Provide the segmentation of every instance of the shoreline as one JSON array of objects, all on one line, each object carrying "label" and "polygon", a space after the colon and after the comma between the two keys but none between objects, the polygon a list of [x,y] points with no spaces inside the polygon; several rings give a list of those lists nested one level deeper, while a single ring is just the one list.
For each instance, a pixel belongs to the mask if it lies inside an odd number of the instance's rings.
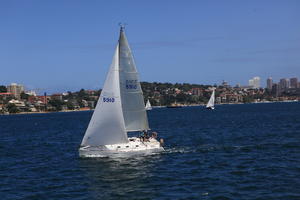
[{"label": "shoreline", "polygon": [[[26,112],[12,113],[0,114],[0,116],[5,115],[16,115],[33,114],[46,114],[57,113],[74,112],[92,111],[95,109],[85,109],[83,110],[71,110],[55,111],[51,111],[47,112],[43,111],[39,112]],[[235,103],[227,103],[215,104],[215,106],[220,105],[233,105],[250,104],[255,104],[272,103],[287,103],[300,102],[300,101],[296,101],[293,100],[289,101],[273,101],[257,102],[241,103],[243,102]],[[196,104],[186,105],[182,104],[184,105],[179,105],[177,106],[184,107],[191,107],[204,106],[207,104]],[[161,108],[167,108],[167,106],[152,106],[152,108],[156,109]]]},{"label": "shoreline", "polygon": [[87,110],[72,110],[56,111],[51,111],[45,112],[47,111],[35,112],[24,112],[14,113],[0,114],[0,116],[3,115],[16,115],[31,114],[44,114],[59,113],[74,112],[79,112],[88,111],[92,111],[95,109],[89,109]]}]

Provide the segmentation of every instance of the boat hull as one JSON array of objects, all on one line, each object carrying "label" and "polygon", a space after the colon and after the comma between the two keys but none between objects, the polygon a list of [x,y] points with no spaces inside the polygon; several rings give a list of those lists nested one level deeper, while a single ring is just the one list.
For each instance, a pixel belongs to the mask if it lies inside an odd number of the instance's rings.
[{"label": "boat hull", "polygon": [[127,157],[127,156],[143,154],[144,155],[162,152],[164,149],[161,145],[156,139],[152,138],[146,141],[142,141],[140,138],[132,137],[133,138],[129,138],[128,137],[129,141],[128,143],[117,144],[98,146],[89,146],[81,147],[79,150],[79,156],[82,157]]}]

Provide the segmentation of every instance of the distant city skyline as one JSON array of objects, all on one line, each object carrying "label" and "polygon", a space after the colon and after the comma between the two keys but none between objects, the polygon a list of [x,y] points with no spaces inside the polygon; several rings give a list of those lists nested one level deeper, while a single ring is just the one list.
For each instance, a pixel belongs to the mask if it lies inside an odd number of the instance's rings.
[{"label": "distant city skyline", "polygon": [[[234,84],[227,83],[229,82],[223,79],[221,83],[215,84],[219,86],[230,87],[250,88],[255,89],[264,88],[270,91],[276,87],[278,87],[279,92],[281,92],[287,89],[292,88],[300,88],[300,83],[298,77],[281,78],[277,81],[272,78],[273,77],[268,77],[265,81],[260,78],[261,77],[256,76],[251,79],[248,80],[248,84],[244,85],[238,84],[240,83]],[[45,93],[46,92],[50,92],[47,94],[64,93],[70,91],[75,92],[71,90],[50,90],[46,91],[39,88],[38,89],[30,88],[25,85],[17,83],[13,83],[6,85],[2,83],[0,83],[0,87],[2,85],[8,88],[8,92],[15,94],[15,96],[19,96],[21,92],[26,91],[26,94],[34,95],[38,94],[40,95]],[[97,90],[102,89],[102,87],[96,88],[84,88],[82,87],[77,90],[74,91],[79,91],[80,89],[91,90]],[[198,84],[196,83],[187,83],[190,84]],[[214,84],[207,84],[210,85],[216,85]],[[262,84],[264,81],[266,84]],[[202,85],[206,85],[201,83],[200,83]],[[160,82],[163,83],[165,82]]]},{"label": "distant city skyline", "polygon": [[0,63],[1,71],[0,76],[1,84],[8,85],[14,82],[24,85],[30,90],[39,88],[40,92],[47,91],[51,92],[74,91],[81,89],[97,89],[102,88],[105,76],[111,61],[115,45],[118,39],[118,22],[125,22],[129,24],[126,28],[128,39],[132,49],[140,76],[141,81],[158,82],[209,84],[221,84],[224,79],[231,85],[248,85],[248,81],[251,77],[260,76],[261,87],[266,87],[266,81],[268,77],[272,77],[274,82],[279,82],[281,78],[300,77],[299,43],[300,39],[300,1],[253,1],[249,2],[231,1],[221,2],[185,1],[145,1],[115,2],[93,1],[88,3],[79,1],[28,1],[24,2],[6,1],[1,3],[0,12],[0,43]]}]

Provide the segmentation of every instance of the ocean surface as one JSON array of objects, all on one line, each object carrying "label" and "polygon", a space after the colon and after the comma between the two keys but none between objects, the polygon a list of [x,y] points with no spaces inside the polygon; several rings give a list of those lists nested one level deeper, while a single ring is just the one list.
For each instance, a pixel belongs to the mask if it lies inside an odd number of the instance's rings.
[{"label": "ocean surface", "polygon": [[81,112],[0,116],[0,199],[43,199],[99,199],[103,200],[116,199],[206,199],[222,200],[231,199],[238,200],[249,199],[273,200],[293,200],[300,199],[300,103],[275,103],[216,106],[216,110],[206,110],[202,107],[190,107],[174,109],[166,108],[154,109],[148,112],[149,121],[152,129],[158,132],[160,137],[164,138],[166,152],[159,154],[136,157],[114,159],[104,158],[78,158],[78,149],[92,113],[91,111]]}]

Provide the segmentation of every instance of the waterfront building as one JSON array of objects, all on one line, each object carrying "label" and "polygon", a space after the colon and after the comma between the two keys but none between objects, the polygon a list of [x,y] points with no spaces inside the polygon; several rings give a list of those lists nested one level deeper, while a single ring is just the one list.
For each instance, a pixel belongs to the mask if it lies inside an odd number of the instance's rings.
[{"label": "waterfront building", "polygon": [[270,92],[272,90],[273,82],[272,77],[269,77],[267,80],[267,88]]},{"label": "waterfront building", "polygon": [[83,107],[88,107],[88,102],[87,101],[83,99],[81,102]]},{"label": "waterfront building", "polygon": [[44,96],[29,96],[28,98],[28,102],[32,104],[47,104],[48,100],[49,102],[50,97]]},{"label": "waterfront building", "polygon": [[88,102],[88,106],[90,109],[94,109],[95,107],[95,101],[86,101]]},{"label": "waterfront building", "polygon": [[94,90],[85,90],[85,94],[86,93],[91,96],[91,95],[95,95],[96,93],[96,91]]},{"label": "waterfront building", "polygon": [[22,101],[13,99],[8,102],[10,104],[14,104],[17,108],[19,111],[26,111],[27,109],[27,108],[24,101]]},{"label": "waterfront building", "polygon": [[14,97],[15,96],[11,93],[6,92],[4,93],[0,93],[0,100],[5,100],[10,98],[10,99]]},{"label": "waterfront building", "polygon": [[25,103],[22,101],[17,100],[13,99],[9,101],[9,104],[14,104],[18,107],[25,107]]},{"label": "waterfront building", "polygon": [[290,81],[290,88],[298,88],[298,78],[291,78]]},{"label": "waterfront building", "polygon": [[55,100],[62,101],[63,99],[63,95],[58,93],[56,94],[52,94],[51,96],[51,100]]},{"label": "waterfront building", "polygon": [[248,82],[250,87],[251,87],[255,89],[261,88],[260,87],[260,77],[256,76],[258,77],[253,77],[253,79],[250,79]]},{"label": "waterfront building", "polygon": [[7,86],[7,89],[8,93],[12,93],[13,95],[16,99],[20,99],[20,95],[23,91],[24,93],[24,86],[19,84],[13,83],[12,84]]}]

